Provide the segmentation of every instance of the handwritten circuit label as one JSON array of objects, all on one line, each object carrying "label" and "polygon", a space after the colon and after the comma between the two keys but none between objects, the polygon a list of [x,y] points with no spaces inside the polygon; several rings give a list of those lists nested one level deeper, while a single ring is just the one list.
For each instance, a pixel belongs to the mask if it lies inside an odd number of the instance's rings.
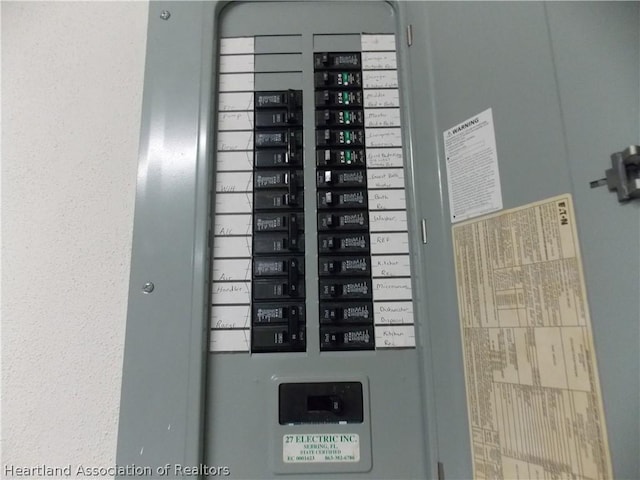
[{"label": "handwritten circuit label", "polygon": [[367,151],[366,157],[367,169],[376,168],[403,167],[403,155],[402,148],[375,148]]},{"label": "handwritten circuit label", "polygon": [[411,301],[395,301],[391,302],[376,302],[374,305],[374,319],[376,325],[413,324],[413,305]]},{"label": "handwritten circuit label", "polygon": [[416,346],[414,327],[413,325],[399,325],[382,326],[376,325],[375,328],[376,347],[381,349],[386,348],[411,348]]},{"label": "handwritten circuit label", "polygon": [[397,72],[394,70],[370,70],[368,71],[364,71],[362,76],[363,82],[363,88],[398,88],[398,81]]},{"label": "handwritten circuit label", "polygon": [[396,51],[386,52],[382,52],[372,51],[370,52],[362,51],[362,66],[363,70],[374,70],[397,69]]},{"label": "handwritten circuit label", "polygon": [[363,92],[363,103],[366,108],[399,107],[399,93],[397,89],[365,89]]},{"label": "handwritten circuit label", "polygon": [[364,123],[366,128],[377,127],[398,127],[401,125],[400,108],[367,108],[364,112]]}]

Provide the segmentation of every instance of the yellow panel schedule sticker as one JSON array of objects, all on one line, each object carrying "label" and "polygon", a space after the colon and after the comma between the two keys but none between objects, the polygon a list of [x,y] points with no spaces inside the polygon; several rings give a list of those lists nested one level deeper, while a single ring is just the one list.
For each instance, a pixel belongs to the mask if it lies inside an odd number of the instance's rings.
[{"label": "yellow panel schedule sticker", "polygon": [[567,478],[594,479],[613,478],[584,278],[571,195],[567,194],[455,225],[452,229],[472,452],[475,478],[529,479],[534,478]]}]

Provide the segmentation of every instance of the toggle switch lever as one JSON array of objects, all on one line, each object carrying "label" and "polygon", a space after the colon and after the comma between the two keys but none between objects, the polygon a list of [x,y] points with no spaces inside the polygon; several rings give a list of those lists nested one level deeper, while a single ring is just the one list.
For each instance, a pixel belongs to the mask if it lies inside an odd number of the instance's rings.
[{"label": "toggle switch lever", "polygon": [[288,310],[288,323],[289,331],[291,335],[291,341],[298,342],[300,339],[297,333],[299,330],[299,308],[296,306],[291,306]]},{"label": "toggle switch lever", "polygon": [[591,188],[607,185],[610,191],[616,191],[619,203],[626,202],[635,199],[640,199],[640,146],[636,145],[631,145],[623,151],[612,153],[611,158],[612,168],[606,170],[606,177],[595,181],[590,182]]},{"label": "toggle switch lever", "polygon": [[298,292],[299,273],[298,270],[298,261],[295,259],[291,259],[288,263],[288,275],[289,291],[291,296],[297,296]]}]

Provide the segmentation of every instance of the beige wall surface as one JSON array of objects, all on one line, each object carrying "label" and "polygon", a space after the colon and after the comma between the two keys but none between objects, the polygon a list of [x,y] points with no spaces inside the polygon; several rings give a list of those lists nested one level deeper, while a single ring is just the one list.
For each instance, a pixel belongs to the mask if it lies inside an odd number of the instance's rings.
[{"label": "beige wall surface", "polygon": [[2,317],[1,476],[6,479],[7,467],[70,467],[73,477],[78,464],[89,468],[114,466],[115,460],[137,162],[148,9],[147,2],[2,2]]}]

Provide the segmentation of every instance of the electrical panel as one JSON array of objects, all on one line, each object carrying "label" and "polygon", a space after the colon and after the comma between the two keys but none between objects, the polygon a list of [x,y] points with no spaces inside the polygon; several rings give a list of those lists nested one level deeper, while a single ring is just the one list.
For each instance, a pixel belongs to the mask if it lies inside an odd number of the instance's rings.
[{"label": "electrical panel", "polygon": [[[276,10],[286,17],[303,4],[272,4],[267,18],[257,31],[251,20],[259,4],[229,6],[218,40],[219,54],[218,89],[212,93],[217,114],[213,168],[216,188],[212,207],[211,310],[210,357],[229,366],[219,370],[214,385],[233,372],[238,376],[253,375],[265,382],[264,396],[271,413],[265,413],[272,447],[269,462],[275,473],[330,473],[367,472],[372,466],[372,429],[380,414],[370,412],[371,395],[380,389],[401,389],[397,374],[381,367],[417,363],[410,234],[412,229],[406,192],[409,181],[401,84],[398,73],[398,41],[391,13],[383,4],[361,5],[373,15],[367,21],[355,4],[337,9],[345,12],[339,32],[327,32],[321,19],[336,22],[330,10],[320,9],[298,26],[283,23]],[[313,436],[324,432],[350,439],[352,443],[336,444],[329,455],[319,457],[297,450],[296,435]],[[233,401],[254,411],[253,394]],[[406,434],[421,443],[422,431],[412,428]],[[417,396],[407,414],[418,409]],[[223,456],[219,448],[207,455]]]},{"label": "electrical panel", "polygon": [[[637,434],[630,430],[629,412],[638,412],[638,377],[625,366],[637,365],[637,304],[631,288],[640,274],[632,241],[639,228],[633,202],[621,204],[591,185],[610,161],[607,156],[637,142],[637,85],[638,71],[627,58],[638,58],[638,5],[518,4],[369,1],[335,2],[311,1],[151,2],[136,214],[118,446],[118,464],[154,465],[159,476],[180,476],[160,468],[187,464],[204,479],[224,474],[237,479],[290,478],[356,479],[605,477],[638,478]],[[591,311],[599,358],[596,366],[588,330]],[[465,221],[455,217],[461,203],[479,213]],[[498,208],[481,210],[497,191]],[[599,115],[583,115],[586,103]],[[492,175],[481,175],[492,161]]]}]

